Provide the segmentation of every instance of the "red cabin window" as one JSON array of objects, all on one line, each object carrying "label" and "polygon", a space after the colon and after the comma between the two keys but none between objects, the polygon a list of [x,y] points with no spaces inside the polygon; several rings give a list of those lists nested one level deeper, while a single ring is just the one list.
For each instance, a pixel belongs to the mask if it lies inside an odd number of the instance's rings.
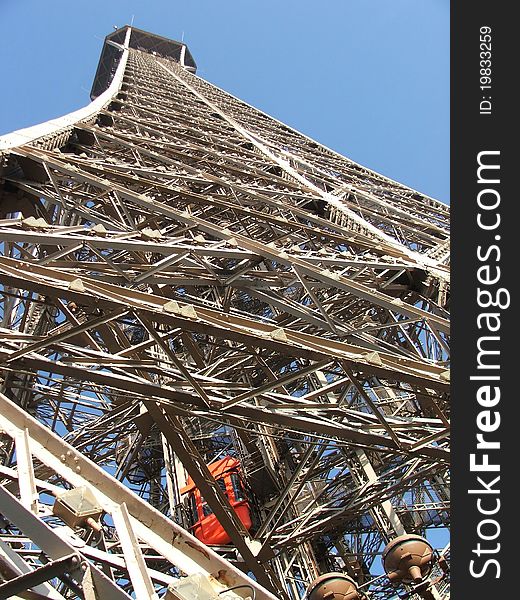
[{"label": "red cabin window", "polygon": [[237,472],[230,472],[230,478],[234,496],[235,501],[242,501],[246,499],[246,498],[242,484],[241,478],[239,476]]},{"label": "red cabin window", "polygon": [[196,523],[199,519],[196,499],[195,495],[192,491],[189,495],[189,506],[190,520],[192,525]]},{"label": "red cabin window", "polygon": [[225,478],[221,478],[216,480],[221,490],[225,496],[228,496],[227,489],[226,485]]}]

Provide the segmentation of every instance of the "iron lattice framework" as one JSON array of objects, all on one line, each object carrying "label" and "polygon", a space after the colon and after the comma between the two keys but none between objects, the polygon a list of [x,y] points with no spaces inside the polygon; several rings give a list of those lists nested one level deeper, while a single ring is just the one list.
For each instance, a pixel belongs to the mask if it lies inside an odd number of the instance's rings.
[{"label": "iron lattice framework", "polygon": [[[44,597],[160,597],[180,575],[203,574],[217,590],[239,585],[219,598],[249,597],[254,586],[256,598],[301,598],[310,580],[331,569],[348,572],[373,599],[393,599],[397,592],[381,575],[379,555],[387,542],[399,535],[449,527],[449,207],[346,159],[194,75],[195,63],[186,46],[126,26],[106,38],[93,90],[93,105],[66,118],[2,138],[0,205],[1,362],[2,388],[0,418],[1,476],[5,510],[0,526],[0,581],[9,563],[12,577],[54,566],[56,573],[38,579]],[[187,533],[187,510],[179,491],[189,473],[231,538],[233,545],[209,549]],[[227,454],[239,458],[255,524],[247,533],[205,465]],[[51,512],[55,497],[70,488],[91,490],[102,508],[101,530],[67,524]]]}]

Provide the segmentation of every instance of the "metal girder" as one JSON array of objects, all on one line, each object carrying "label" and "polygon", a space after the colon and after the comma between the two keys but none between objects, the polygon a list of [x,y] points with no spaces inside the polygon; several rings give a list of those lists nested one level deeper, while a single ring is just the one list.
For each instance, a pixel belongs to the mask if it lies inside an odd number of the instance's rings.
[{"label": "metal girder", "polygon": [[[219,556],[207,548],[191,535],[135,495],[114,478],[18,407],[2,394],[0,394],[0,431],[15,438],[24,431],[30,431],[30,446],[32,455],[74,487],[88,487],[106,513],[111,514],[122,541],[124,555],[132,554],[137,562],[126,563],[126,569],[133,569],[138,561],[143,578],[149,577],[132,539],[141,539],[168,561],[177,566],[185,573],[202,573],[217,585],[219,580],[236,585],[243,583],[256,589],[258,598],[276,598]],[[70,555],[71,546],[36,516],[26,509],[4,489],[0,488],[3,500],[2,504],[4,516],[16,523],[36,544],[53,559],[62,558]],[[150,594],[149,584],[143,582],[143,588]],[[19,472],[18,477],[25,476]]]},{"label": "metal girder", "polygon": [[364,348],[291,330],[284,330],[277,336],[280,327],[265,325],[261,322],[214,311],[201,307],[193,315],[187,316],[192,305],[179,303],[179,310],[168,310],[168,302],[162,298],[83,277],[80,284],[74,288],[74,283],[78,278],[74,275],[10,259],[0,258],[0,278],[7,284],[27,289],[40,290],[50,295],[58,295],[82,304],[104,306],[124,304],[169,324],[179,324],[185,329],[210,331],[216,335],[223,326],[226,338],[231,338],[233,330],[243,339],[250,337],[251,343],[272,347],[285,348],[285,352],[293,352],[296,356],[303,353],[317,359],[327,356],[349,359],[359,368],[363,362],[371,372],[388,375],[388,370],[399,372],[404,381],[408,373],[410,381],[418,382],[422,380],[424,385],[437,389],[448,389],[448,384],[441,376],[446,369],[427,362],[378,353],[376,359],[371,361],[371,353]]},{"label": "metal girder", "polygon": [[[283,588],[267,565],[262,565],[258,556],[260,549],[264,550],[259,543],[251,539],[232,507],[227,497],[217,484],[195,446],[185,432],[180,421],[174,415],[167,418],[161,410],[160,406],[152,402],[146,402],[147,409],[182,462],[203,496],[230,537],[234,545],[240,553],[248,568],[253,574],[256,580],[267,588],[285,598],[287,597]],[[268,546],[263,555],[270,555]]]},{"label": "metal girder", "polygon": [[[91,577],[94,584],[92,590],[91,600],[102,598],[102,591],[107,592],[111,598],[123,600],[130,597],[111,581],[92,563],[85,564],[81,555],[69,542],[58,534],[24,506],[0,484],[0,497],[2,509],[2,515],[27,535],[31,542],[40,548],[50,560],[35,568],[28,570],[16,577],[8,579],[5,583],[0,584],[0,598],[7,598],[26,590],[28,590],[56,577],[61,578],[66,575],[80,583],[86,574]],[[75,590],[74,584],[69,579],[67,585]]]},{"label": "metal girder", "polygon": [[[425,318],[442,333],[449,333],[449,325],[447,320],[391,297],[377,290],[371,289],[362,284],[325,269],[321,270],[295,255],[290,256],[285,249],[278,249],[275,244],[269,246],[256,240],[250,239],[237,232],[214,226],[213,224],[192,214],[174,209],[143,194],[136,194],[127,188],[116,184],[105,177],[96,176],[75,166],[73,168],[51,156],[47,156],[41,151],[28,151],[17,149],[21,155],[54,167],[73,178],[96,186],[103,190],[114,190],[124,199],[150,211],[175,219],[178,223],[196,227],[201,231],[246,250],[289,267],[296,267],[305,275],[367,301],[410,318]],[[196,196],[190,192],[191,197]]]}]

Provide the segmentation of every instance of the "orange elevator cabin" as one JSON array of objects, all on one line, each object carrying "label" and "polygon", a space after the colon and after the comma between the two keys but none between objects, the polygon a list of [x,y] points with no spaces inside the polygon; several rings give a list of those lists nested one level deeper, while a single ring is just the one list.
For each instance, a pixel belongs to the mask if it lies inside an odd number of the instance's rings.
[{"label": "orange elevator cabin", "polygon": [[[199,540],[208,545],[217,546],[228,544],[232,541],[226,532],[203,497],[191,478],[189,476],[187,485],[180,490],[181,494],[188,494],[189,511],[191,519],[191,531]],[[208,465],[208,469],[225,495],[244,526],[248,531],[252,525],[250,506],[244,490],[240,473],[240,464],[237,459],[229,456]]]}]

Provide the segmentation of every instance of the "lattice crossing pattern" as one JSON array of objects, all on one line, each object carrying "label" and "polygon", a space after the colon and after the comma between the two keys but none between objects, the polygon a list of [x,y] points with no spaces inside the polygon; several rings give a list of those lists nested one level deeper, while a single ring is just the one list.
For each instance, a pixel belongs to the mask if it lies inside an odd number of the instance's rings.
[{"label": "lattice crossing pattern", "polygon": [[[93,88],[97,101],[71,118],[1,138],[0,241],[2,416],[9,421],[0,437],[3,465],[0,475],[15,511],[1,522],[0,564],[21,562],[11,574],[38,568],[46,562],[65,570],[50,597],[103,597],[100,589],[119,589],[122,596],[161,597],[181,576],[202,574],[217,597],[270,597],[302,598],[308,584],[322,572],[340,570],[355,578],[372,599],[393,599],[397,591],[381,576],[380,553],[387,542],[399,535],[449,527],[449,207],[342,157],[194,75],[195,65],[185,45],[127,27],[108,35]],[[190,527],[187,505],[180,492],[189,474],[232,539],[230,546],[209,549],[183,530]],[[206,465],[228,454],[239,459],[254,524],[247,532]],[[83,523],[72,527],[52,516],[53,496],[70,487],[89,488],[102,507],[98,530]],[[56,556],[36,539],[27,512],[61,540],[65,532],[77,542]],[[74,478],[58,466],[70,461],[86,461]],[[41,449],[45,428],[57,434],[47,454]],[[125,489],[126,500],[110,497],[108,480]],[[35,440],[19,409],[42,426]],[[166,524],[183,548],[168,551]],[[444,577],[438,596],[448,598],[449,588]],[[84,565],[81,578],[69,555]],[[96,479],[104,469],[106,490]],[[184,598],[171,588],[166,597]]]}]

